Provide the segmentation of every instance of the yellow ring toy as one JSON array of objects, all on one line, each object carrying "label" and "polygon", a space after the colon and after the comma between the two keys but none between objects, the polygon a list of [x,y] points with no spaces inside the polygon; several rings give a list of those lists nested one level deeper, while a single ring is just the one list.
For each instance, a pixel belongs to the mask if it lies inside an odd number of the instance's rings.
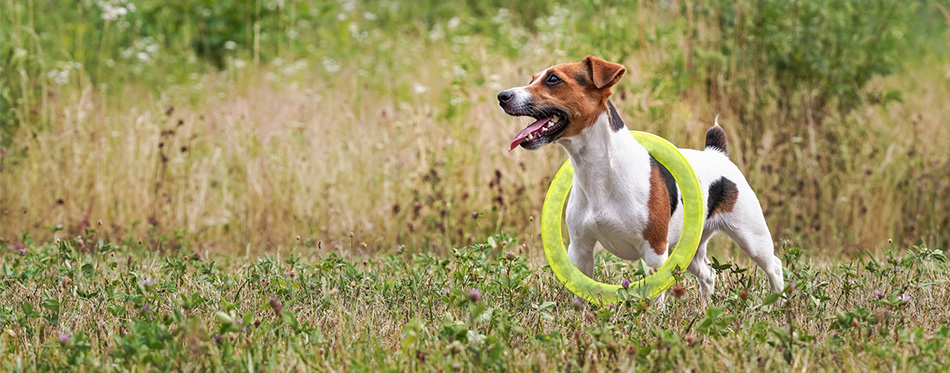
[{"label": "yellow ring toy", "polygon": [[[675,283],[674,272],[685,270],[695,254],[701,239],[704,223],[704,206],[700,183],[689,163],[676,147],[661,137],[646,132],[630,131],[636,140],[642,145],[662,164],[670,171],[679,187],[684,207],[684,221],[679,240],[666,261],[652,274],[630,285],[630,289],[637,289],[643,294],[655,297]],[[619,291],[622,286],[601,283],[589,278],[570,262],[562,237],[561,225],[564,208],[572,183],[574,169],[568,159],[560,169],[551,183],[544,201],[542,215],[542,241],[548,262],[557,279],[575,294],[591,303],[602,304],[616,303],[622,300]]]}]

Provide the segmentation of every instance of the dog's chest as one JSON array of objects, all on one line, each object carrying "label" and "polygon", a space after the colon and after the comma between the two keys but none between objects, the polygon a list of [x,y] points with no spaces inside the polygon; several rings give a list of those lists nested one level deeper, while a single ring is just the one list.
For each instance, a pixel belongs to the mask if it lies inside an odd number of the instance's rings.
[{"label": "dog's chest", "polygon": [[578,235],[598,241],[606,250],[619,257],[628,260],[636,260],[642,258],[645,241],[643,232],[647,224],[648,213],[645,209],[645,200],[649,196],[633,188],[625,188],[606,196],[593,196],[589,193],[581,194],[572,194],[569,201],[567,211],[567,223]]}]

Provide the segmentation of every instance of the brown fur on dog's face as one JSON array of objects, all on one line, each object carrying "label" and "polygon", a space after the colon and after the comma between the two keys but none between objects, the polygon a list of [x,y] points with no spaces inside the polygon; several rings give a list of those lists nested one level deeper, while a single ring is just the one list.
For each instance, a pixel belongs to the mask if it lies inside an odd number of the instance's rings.
[{"label": "brown fur on dog's face", "polygon": [[603,60],[592,56],[588,56],[580,62],[557,65],[533,76],[531,84],[524,89],[532,95],[535,106],[539,108],[553,107],[562,110],[567,116],[569,120],[568,127],[560,134],[559,139],[574,136],[593,124],[599,115],[606,110],[607,100],[612,92],[610,88],[621,79],[625,72],[625,68],[621,65]]}]

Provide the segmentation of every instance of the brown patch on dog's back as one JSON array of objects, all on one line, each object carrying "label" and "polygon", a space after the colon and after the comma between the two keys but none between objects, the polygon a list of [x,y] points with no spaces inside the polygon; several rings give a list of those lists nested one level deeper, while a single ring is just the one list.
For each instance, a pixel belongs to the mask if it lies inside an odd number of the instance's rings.
[{"label": "brown patch on dog's back", "polygon": [[715,181],[710,185],[707,203],[707,219],[714,215],[732,211],[738,198],[738,190],[736,184],[732,181],[723,176],[719,179]]},{"label": "brown patch on dog's back", "polygon": [[669,223],[672,213],[670,199],[670,192],[664,179],[659,163],[651,157],[650,192],[648,203],[648,215],[647,224],[643,234],[644,239],[648,242],[653,250],[657,255],[661,255],[666,252],[668,241],[668,231]]}]

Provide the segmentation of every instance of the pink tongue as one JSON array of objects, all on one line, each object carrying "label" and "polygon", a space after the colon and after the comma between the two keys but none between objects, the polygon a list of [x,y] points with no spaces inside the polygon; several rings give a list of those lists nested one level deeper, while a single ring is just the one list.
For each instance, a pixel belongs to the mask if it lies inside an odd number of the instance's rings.
[{"label": "pink tongue", "polygon": [[528,136],[530,134],[538,130],[552,118],[550,117],[541,119],[533,123],[524,129],[520,131],[512,141],[510,145],[509,152],[522,143]]}]

